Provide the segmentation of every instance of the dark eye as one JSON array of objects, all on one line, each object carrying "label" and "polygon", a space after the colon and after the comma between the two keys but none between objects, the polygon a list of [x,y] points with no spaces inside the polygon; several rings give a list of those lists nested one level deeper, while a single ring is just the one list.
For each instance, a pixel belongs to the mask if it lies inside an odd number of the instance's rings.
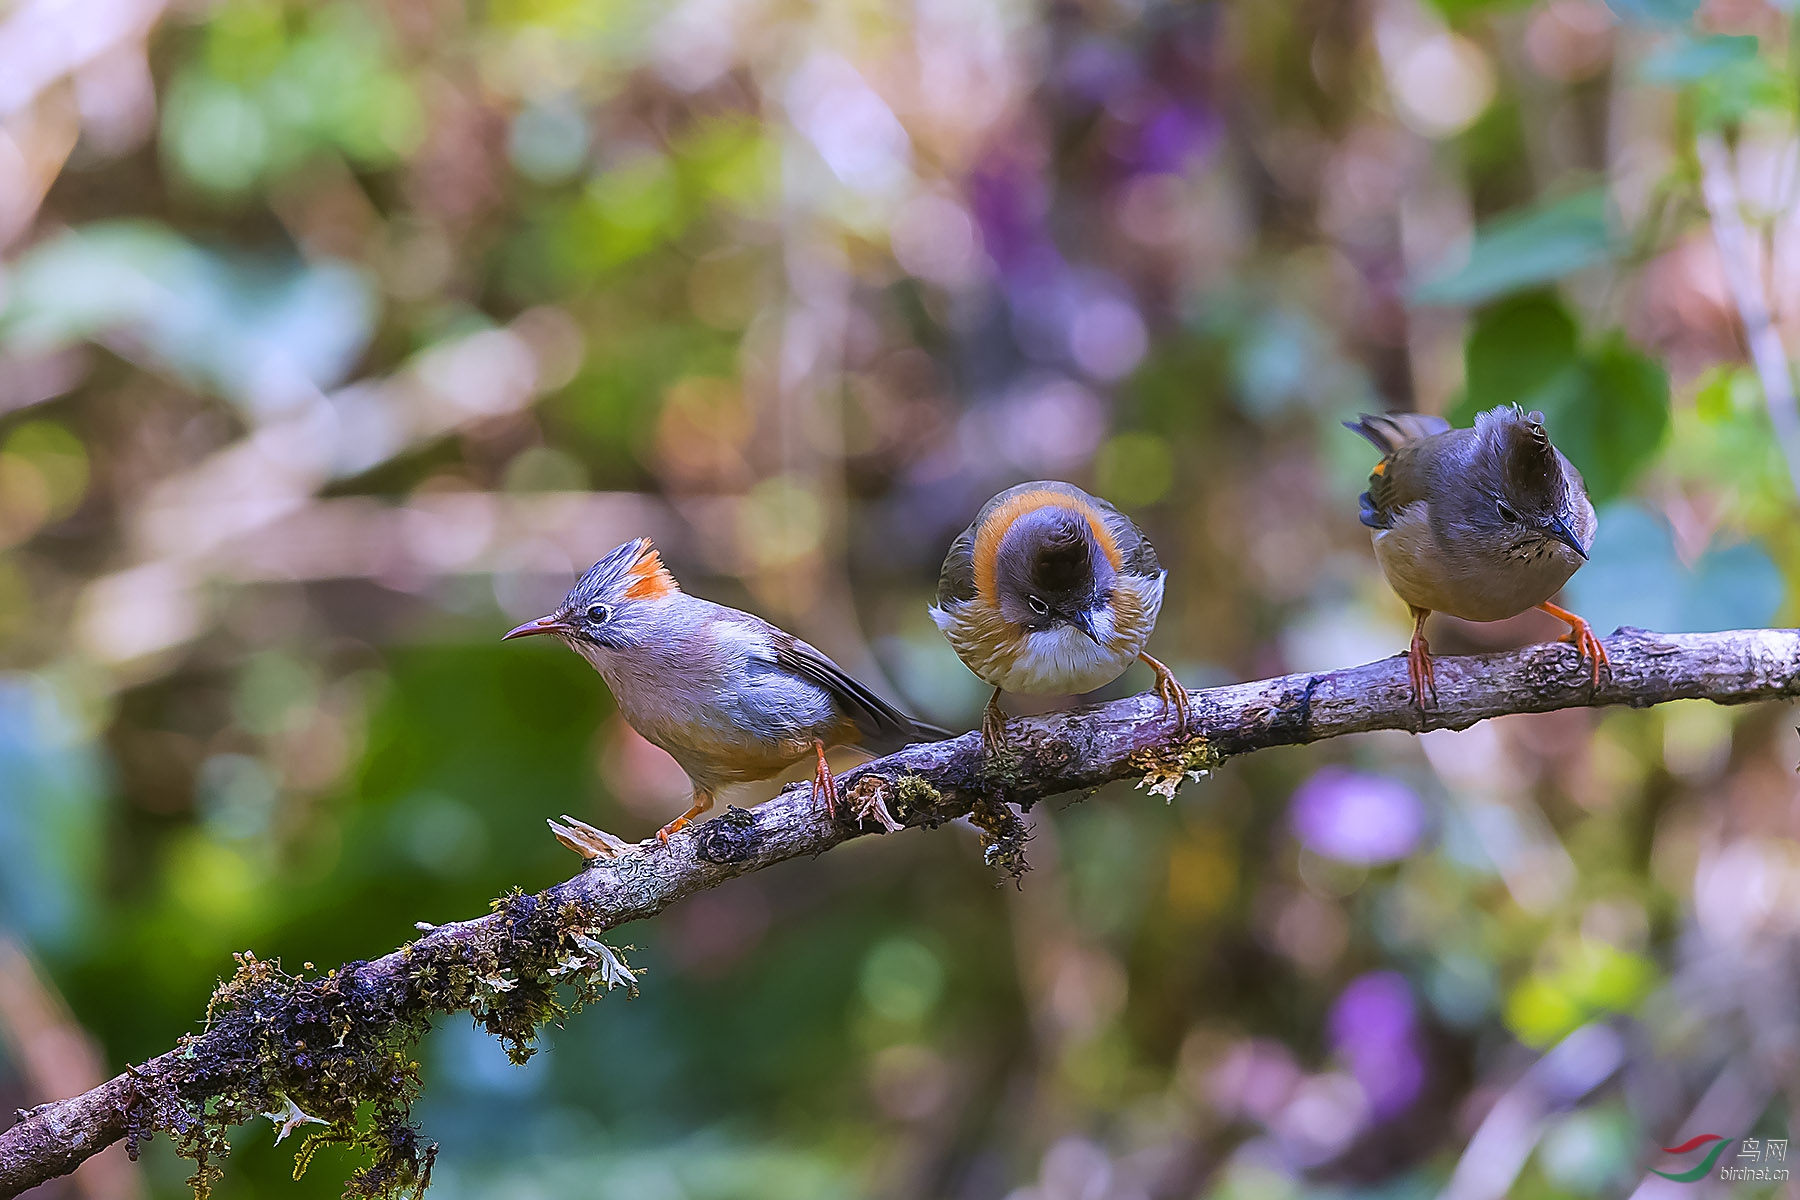
[{"label": "dark eye", "polygon": [[587,619],[597,624],[610,620],[612,613],[612,608],[604,604],[595,604],[588,607],[585,614]]},{"label": "dark eye", "polygon": [[1498,514],[1502,520],[1512,523],[1516,523],[1520,520],[1518,514],[1509,506],[1503,502],[1499,502],[1497,505]]},{"label": "dark eye", "polygon": [[1045,601],[1034,595],[1029,595],[1027,598],[1028,605],[1034,613],[1040,616],[1048,615],[1049,611],[1049,607]]}]

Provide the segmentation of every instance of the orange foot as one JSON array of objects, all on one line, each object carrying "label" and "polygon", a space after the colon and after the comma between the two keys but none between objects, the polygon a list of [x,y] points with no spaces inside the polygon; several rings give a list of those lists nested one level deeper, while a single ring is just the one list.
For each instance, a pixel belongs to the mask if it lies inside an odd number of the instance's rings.
[{"label": "orange foot", "polygon": [[1582,660],[1591,660],[1591,679],[1596,689],[1600,684],[1603,671],[1609,667],[1609,660],[1605,647],[1584,618],[1553,603],[1545,602],[1536,607],[1569,624],[1569,631],[1557,640],[1575,645]]},{"label": "orange foot", "polygon": [[1190,695],[1167,666],[1146,653],[1140,653],[1139,659],[1152,668],[1156,677],[1155,689],[1166,710],[1174,714],[1177,738],[1186,738],[1190,713]]},{"label": "orange foot", "polygon": [[713,805],[713,798],[711,794],[696,790],[693,805],[683,814],[670,822],[657,832],[656,837],[666,846],[671,836],[685,827],[696,817],[706,812]]},{"label": "orange foot", "polygon": [[1435,706],[1436,700],[1434,667],[1423,631],[1425,620],[1430,614],[1429,610],[1413,608],[1415,624],[1408,654],[1408,671],[1414,702],[1422,712],[1429,706]]},{"label": "orange foot", "polygon": [[834,823],[837,816],[838,789],[834,778],[826,760],[824,742],[816,738],[814,742],[817,761],[816,773],[813,783],[813,798],[815,802],[823,794],[828,815]]}]

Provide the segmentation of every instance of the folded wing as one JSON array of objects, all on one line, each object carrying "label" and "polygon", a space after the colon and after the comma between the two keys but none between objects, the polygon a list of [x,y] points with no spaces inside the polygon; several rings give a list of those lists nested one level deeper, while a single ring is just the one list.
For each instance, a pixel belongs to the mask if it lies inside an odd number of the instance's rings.
[{"label": "folded wing", "polygon": [[956,735],[948,731],[910,718],[893,707],[815,648],[793,636],[778,631],[773,641],[774,661],[783,669],[824,689],[859,732],[861,745],[875,753],[891,753],[909,744],[944,740]]}]

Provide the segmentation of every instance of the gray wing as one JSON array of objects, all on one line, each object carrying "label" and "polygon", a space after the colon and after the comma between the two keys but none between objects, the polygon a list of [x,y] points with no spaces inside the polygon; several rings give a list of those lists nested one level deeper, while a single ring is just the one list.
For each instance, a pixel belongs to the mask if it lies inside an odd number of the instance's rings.
[{"label": "gray wing", "polygon": [[[973,562],[973,551],[980,520],[979,516],[951,545],[942,566],[937,594],[937,604],[940,608],[951,602],[965,602],[974,600],[977,595]],[[991,502],[981,511],[985,514],[993,507]]]},{"label": "gray wing", "polygon": [[854,724],[861,735],[861,745],[881,753],[889,753],[916,742],[945,740],[955,735],[946,730],[916,721],[897,710],[815,648],[785,632],[775,629],[771,641],[775,663],[781,668],[822,688],[842,714]]}]

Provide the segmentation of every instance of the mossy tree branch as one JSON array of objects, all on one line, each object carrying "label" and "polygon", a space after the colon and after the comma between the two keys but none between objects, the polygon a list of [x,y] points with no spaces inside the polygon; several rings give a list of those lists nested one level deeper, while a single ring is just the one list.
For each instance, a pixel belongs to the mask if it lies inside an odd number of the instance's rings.
[{"label": "mossy tree branch", "polygon": [[[573,878],[536,895],[512,894],[485,917],[438,927],[392,954],[302,979],[246,954],[235,978],[214,997],[204,1032],[89,1092],[30,1110],[0,1137],[0,1200],[62,1174],[111,1143],[165,1132],[199,1162],[202,1188],[224,1150],[222,1128],[264,1112],[320,1119],[316,1141],[357,1142],[370,1149],[373,1161],[352,1183],[370,1196],[403,1192],[428,1180],[431,1151],[406,1121],[419,1081],[408,1051],[430,1017],[468,1010],[522,1059],[542,1022],[631,979],[598,935],[742,874],[887,828],[936,825],[971,815],[999,864],[1016,868],[1018,822],[997,799],[1025,806],[1051,796],[1133,778],[1169,795],[1184,776],[1250,751],[1374,730],[1460,728],[1503,714],[1619,704],[1641,707],[1690,697],[1730,704],[1800,697],[1800,630],[1763,630],[1677,636],[1624,630],[1607,640],[1611,672],[1594,688],[1571,646],[1551,643],[1507,653],[1438,660],[1438,706],[1422,715],[1410,701],[1403,657],[1318,675],[1292,675],[1194,693],[1194,738],[1176,745],[1154,695],[1010,724],[1013,752],[998,770],[985,770],[976,735],[909,748],[846,773],[842,781],[848,801],[834,822],[800,784],[751,810],[734,809],[671,840],[591,863]],[[356,1127],[358,1105],[372,1105],[375,1120]]]}]

